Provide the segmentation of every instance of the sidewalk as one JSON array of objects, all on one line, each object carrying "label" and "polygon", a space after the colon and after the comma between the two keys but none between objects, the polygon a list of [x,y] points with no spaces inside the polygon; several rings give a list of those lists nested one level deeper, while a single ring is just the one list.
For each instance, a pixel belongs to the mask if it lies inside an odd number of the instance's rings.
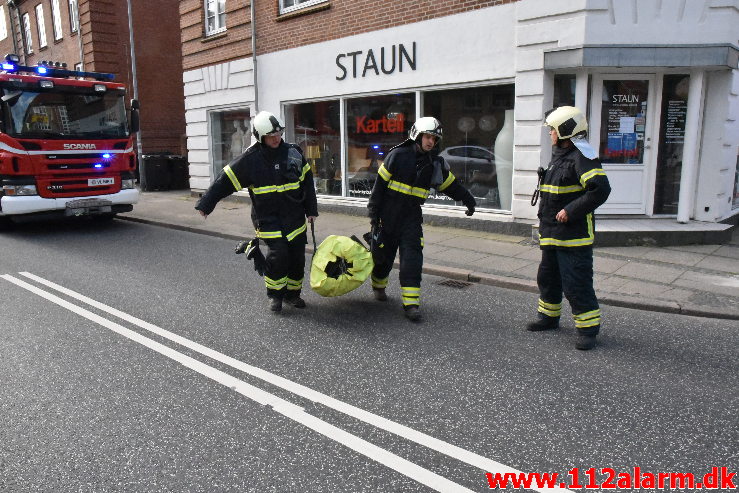
[{"label": "sidewalk", "polygon": [[[732,241],[723,245],[696,245],[661,247],[602,247],[594,249],[595,287],[601,304],[739,321],[739,230],[735,230]],[[527,237],[447,227],[424,225],[424,272],[451,279],[511,288],[536,293],[536,276],[540,253],[539,248]],[[140,200],[132,212],[118,215],[123,219],[238,240],[253,236],[248,204],[231,200],[222,201],[206,221],[194,209],[196,199],[186,190],[163,192],[142,192]],[[362,216],[322,211],[319,203],[320,216],[316,223],[316,240],[318,244],[327,236],[333,234],[362,236],[369,228],[368,219]]]}]

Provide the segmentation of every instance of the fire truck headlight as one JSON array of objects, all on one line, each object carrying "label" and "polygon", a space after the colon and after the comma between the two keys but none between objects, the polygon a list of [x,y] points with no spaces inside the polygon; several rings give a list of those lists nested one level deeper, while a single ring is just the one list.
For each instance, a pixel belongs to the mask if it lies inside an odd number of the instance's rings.
[{"label": "fire truck headlight", "polygon": [[135,187],[135,180],[133,179],[122,179],[121,182],[121,189],[134,189]]},{"label": "fire truck headlight", "polygon": [[10,196],[30,196],[37,195],[37,190],[35,185],[4,185],[3,188],[5,195]]}]

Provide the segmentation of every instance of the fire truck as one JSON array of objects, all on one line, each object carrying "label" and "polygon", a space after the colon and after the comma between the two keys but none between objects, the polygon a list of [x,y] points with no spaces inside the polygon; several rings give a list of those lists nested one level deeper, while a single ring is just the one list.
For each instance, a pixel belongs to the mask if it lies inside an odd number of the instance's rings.
[{"label": "fire truck", "polygon": [[67,70],[66,65],[58,62],[42,62],[36,66],[19,65],[19,57],[10,53],[0,65],[0,223],[19,222],[41,218],[89,216],[105,219],[112,218],[118,213],[131,211],[139,196],[135,183],[136,158],[132,138],[139,128],[139,101],[131,100],[129,121],[125,104],[125,88],[123,84],[113,82],[113,74]]}]

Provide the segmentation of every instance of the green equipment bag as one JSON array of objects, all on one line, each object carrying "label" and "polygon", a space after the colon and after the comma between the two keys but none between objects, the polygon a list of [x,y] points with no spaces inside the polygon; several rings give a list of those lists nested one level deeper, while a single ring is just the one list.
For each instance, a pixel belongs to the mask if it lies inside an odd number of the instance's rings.
[{"label": "green equipment bag", "polygon": [[365,246],[356,239],[344,236],[330,235],[315,250],[311,266],[310,281],[311,288],[320,295],[326,297],[341,296],[359,287],[371,274],[374,265],[371,254]]}]

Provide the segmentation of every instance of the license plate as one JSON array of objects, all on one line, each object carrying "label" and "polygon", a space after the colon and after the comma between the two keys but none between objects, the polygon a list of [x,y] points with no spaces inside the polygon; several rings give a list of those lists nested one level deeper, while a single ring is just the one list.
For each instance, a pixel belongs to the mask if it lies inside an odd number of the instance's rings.
[{"label": "license plate", "polygon": [[108,178],[100,178],[88,179],[88,186],[103,186],[110,185],[114,184],[114,178],[110,177]]},{"label": "license plate", "polygon": [[109,213],[112,211],[112,201],[101,199],[77,199],[67,202],[65,213],[66,216],[74,216],[93,215]]}]

